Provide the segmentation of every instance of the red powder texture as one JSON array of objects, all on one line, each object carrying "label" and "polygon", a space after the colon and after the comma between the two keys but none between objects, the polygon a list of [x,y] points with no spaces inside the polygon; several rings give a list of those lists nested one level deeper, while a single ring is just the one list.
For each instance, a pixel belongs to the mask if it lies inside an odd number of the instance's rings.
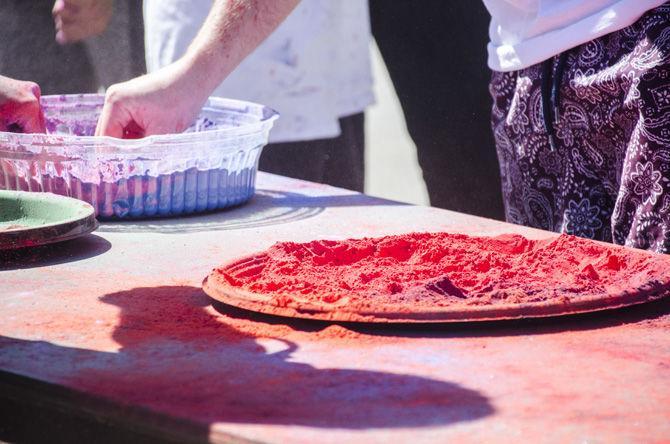
[{"label": "red powder texture", "polygon": [[438,233],[412,233],[405,235],[337,241],[320,240],[307,243],[279,242],[266,251],[215,270],[211,277],[225,286],[272,296],[274,305],[281,307],[294,302],[296,298],[320,304],[334,304],[346,302],[347,306],[372,307],[383,305],[410,305],[418,308],[509,304],[612,295],[644,288],[670,288],[670,257],[603,244],[566,235],[544,240],[531,240],[519,235],[503,235],[496,237],[474,237],[460,234]]}]

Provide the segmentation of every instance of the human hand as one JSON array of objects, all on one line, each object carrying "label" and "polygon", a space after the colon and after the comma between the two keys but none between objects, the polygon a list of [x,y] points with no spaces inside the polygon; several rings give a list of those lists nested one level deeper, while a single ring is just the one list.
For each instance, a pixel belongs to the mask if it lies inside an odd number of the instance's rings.
[{"label": "human hand", "polygon": [[182,58],[156,72],[109,87],[104,105],[96,130],[96,136],[129,137],[141,137],[155,134],[176,133],[184,131],[197,116],[208,96],[236,67],[252,51],[285,19],[298,4],[299,0],[274,0],[268,1],[246,0],[215,0],[206,21]]},{"label": "human hand", "polygon": [[45,133],[45,122],[43,112],[40,103],[40,88],[36,83],[11,79],[6,77],[0,76],[0,131],[34,133]]},{"label": "human hand", "polygon": [[53,7],[52,12],[56,28],[56,39],[58,43],[63,44],[74,43],[99,34],[105,31],[110,21],[113,14],[113,0],[56,0]]},{"label": "human hand", "polygon": [[196,118],[208,96],[209,89],[200,87],[203,82],[197,80],[189,69],[180,60],[155,72],[121,83],[113,85],[107,90],[105,101],[97,126],[95,135],[122,138],[137,138],[151,135],[183,132]]}]

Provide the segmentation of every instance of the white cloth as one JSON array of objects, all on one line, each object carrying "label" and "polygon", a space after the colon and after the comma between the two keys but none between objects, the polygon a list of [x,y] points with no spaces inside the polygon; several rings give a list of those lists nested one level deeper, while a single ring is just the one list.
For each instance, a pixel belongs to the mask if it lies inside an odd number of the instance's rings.
[{"label": "white cloth", "polygon": [[[371,36],[367,0],[303,0],[282,24],[214,91],[213,95],[257,102],[272,107],[282,114],[270,136],[270,142],[301,141],[337,137],[340,133],[338,118],[361,112],[374,101],[369,48]],[[149,72],[159,69],[182,56],[202,25],[214,0],[144,0],[145,37],[147,66]]]},{"label": "white cloth", "polygon": [[536,64],[564,51],[604,35],[629,26],[647,11],[663,4],[666,0],[483,0],[492,17],[489,30],[490,42],[488,46],[488,64],[491,69],[498,71],[511,71],[521,69]]}]

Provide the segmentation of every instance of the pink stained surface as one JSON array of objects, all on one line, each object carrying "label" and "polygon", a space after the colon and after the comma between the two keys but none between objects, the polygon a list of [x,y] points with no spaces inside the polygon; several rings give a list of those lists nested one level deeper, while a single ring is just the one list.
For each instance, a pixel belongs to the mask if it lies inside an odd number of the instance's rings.
[{"label": "pink stained surface", "polygon": [[499,305],[615,295],[630,291],[657,290],[670,287],[670,260],[665,256],[601,244],[567,235],[545,240],[531,240],[519,235],[503,235],[495,237],[475,237],[461,234],[439,233],[412,233],[404,235],[336,241],[323,240],[306,243],[277,243],[266,251],[219,268],[212,275],[214,279],[229,287],[272,296],[274,305],[281,307],[293,302],[294,295],[323,305],[346,300],[347,307],[373,308],[377,306],[406,306],[411,309],[418,308]]},{"label": "pink stained surface", "polygon": [[[112,401],[131,415],[135,406],[199,426],[203,442],[231,442],[237,437],[258,442],[328,443],[386,441],[418,443],[492,441],[513,437],[532,442],[546,440],[547,432],[563,441],[664,442],[670,434],[670,298],[621,310],[549,319],[444,325],[336,324],[260,315],[210,300],[198,286],[213,265],[265,249],[277,238],[306,241],[327,235],[359,237],[416,230],[459,231],[482,235],[516,231],[538,239],[550,234],[425,207],[374,206],[365,208],[357,204],[376,201],[366,196],[339,196],[336,190],[261,173],[260,188],[280,192],[298,192],[337,204],[310,219],[246,229],[183,233],[177,236],[154,233],[159,227],[152,220],[139,233],[98,233],[114,243],[103,248],[95,236],[44,250],[28,269],[1,271],[4,296],[0,299],[5,315],[0,325],[1,368]],[[263,197],[244,209],[219,215],[225,221],[248,211],[266,215]],[[290,200],[291,205],[315,205],[307,196],[304,201]],[[284,343],[284,348],[267,345]]]}]

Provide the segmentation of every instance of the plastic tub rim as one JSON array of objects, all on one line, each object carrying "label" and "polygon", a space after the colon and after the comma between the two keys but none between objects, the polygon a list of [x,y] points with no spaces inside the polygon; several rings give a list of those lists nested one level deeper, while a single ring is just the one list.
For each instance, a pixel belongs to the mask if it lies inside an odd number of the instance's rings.
[{"label": "plastic tub rim", "polygon": [[[234,109],[239,109],[241,113],[244,108],[255,108],[260,118],[257,122],[246,123],[239,126],[216,129],[201,132],[179,133],[147,136],[139,139],[124,139],[107,136],[82,136],[66,134],[24,133],[15,133],[0,131],[0,144],[36,145],[42,140],[46,141],[50,139],[73,146],[86,145],[115,145],[121,148],[140,148],[154,144],[178,144],[195,142],[210,138],[221,138],[238,137],[262,133],[271,129],[275,120],[280,116],[277,111],[267,106],[252,102],[218,97],[211,97],[203,104],[203,109],[216,105]],[[76,97],[83,99],[103,100],[104,96],[100,94],[71,94],[67,95],[48,95],[41,98],[42,102],[49,102],[63,97],[67,98]]]}]

